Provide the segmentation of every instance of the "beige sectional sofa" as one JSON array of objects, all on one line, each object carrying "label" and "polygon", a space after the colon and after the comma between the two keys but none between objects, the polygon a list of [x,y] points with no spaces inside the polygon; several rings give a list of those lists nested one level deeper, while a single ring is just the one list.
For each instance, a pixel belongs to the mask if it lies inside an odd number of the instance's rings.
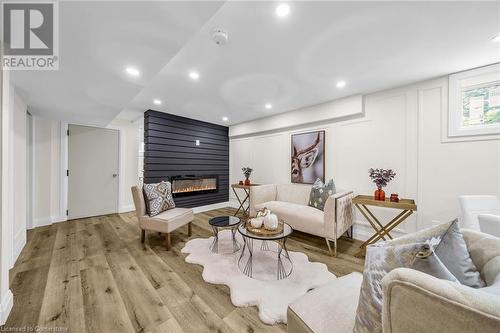
[{"label": "beige sectional sofa", "polygon": [[[386,275],[382,281],[383,291],[382,324],[384,333],[437,332],[470,333],[468,332],[496,333],[500,332],[500,238],[476,231],[463,229],[462,232],[472,259],[488,287],[476,289],[449,281],[439,279],[424,273],[406,268],[398,268]],[[304,332],[325,333],[345,333],[353,331],[362,278],[361,273],[352,273],[337,279],[325,286],[312,291],[290,304],[288,311],[288,333]]]},{"label": "beige sectional sofa", "polygon": [[325,204],[324,211],[308,206],[310,192],[312,185],[292,184],[269,184],[252,187],[250,194],[250,216],[256,216],[257,211],[265,207],[269,209],[280,218],[297,230],[325,238],[330,254],[333,254],[330,246],[330,241],[334,241],[334,248],[333,255],[337,254],[337,239],[350,229],[352,238],[352,228],[354,216],[352,203],[353,191],[339,190],[328,198]]}]

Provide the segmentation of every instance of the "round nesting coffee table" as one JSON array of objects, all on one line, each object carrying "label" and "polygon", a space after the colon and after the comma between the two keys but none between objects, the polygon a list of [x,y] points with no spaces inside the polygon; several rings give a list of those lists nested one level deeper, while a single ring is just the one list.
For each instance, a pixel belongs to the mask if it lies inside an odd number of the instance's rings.
[{"label": "round nesting coffee table", "polygon": [[[286,241],[293,231],[292,227],[286,223],[283,224],[283,232],[273,235],[261,235],[255,234],[246,229],[245,223],[241,223],[238,227],[238,232],[243,236],[244,244],[238,263],[240,271],[247,276],[261,280],[271,280],[275,279],[280,280],[289,276],[293,269],[293,265],[286,247]],[[260,241],[260,251],[254,251],[254,241],[257,245]]]},{"label": "round nesting coffee table", "polygon": [[212,228],[214,235],[214,239],[210,247],[210,250],[215,253],[219,253],[219,231],[225,229],[230,229],[232,237],[232,252],[227,253],[232,253],[236,252],[240,249],[240,245],[236,239],[235,235],[237,228],[240,223],[240,219],[238,217],[230,216],[218,216],[213,218],[209,219],[209,223]]}]

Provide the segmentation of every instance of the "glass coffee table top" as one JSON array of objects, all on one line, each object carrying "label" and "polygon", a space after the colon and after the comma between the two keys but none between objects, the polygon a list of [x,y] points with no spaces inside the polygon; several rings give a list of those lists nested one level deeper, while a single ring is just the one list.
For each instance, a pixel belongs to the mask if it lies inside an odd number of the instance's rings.
[{"label": "glass coffee table top", "polygon": [[209,224],[212,226],[220,228],[232,227],[237,225],[240,223],[240,219],[238,217],[230,216],[218,216],[213,218],[209,219]]}]

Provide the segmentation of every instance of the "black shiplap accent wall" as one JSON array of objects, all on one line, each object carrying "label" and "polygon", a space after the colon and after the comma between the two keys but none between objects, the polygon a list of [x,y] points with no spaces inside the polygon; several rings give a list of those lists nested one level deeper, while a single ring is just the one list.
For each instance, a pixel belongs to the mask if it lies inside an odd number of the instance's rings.
[{"label": "black shiplap accent wall", "polygon": [[[153,183],[168,179],[172,176],[187,175],[219,175],[219,191],[215,193],[198,194],[174,198],[177,207],[194,207],[229,201],[229,146],[228,127],[222,126],[156,111],[149,110],[145,112],[144,123],[144,141],[145,145],[144,160],[144,183]],[[195,140],[200,140],[200,146],[195,146]]]}]

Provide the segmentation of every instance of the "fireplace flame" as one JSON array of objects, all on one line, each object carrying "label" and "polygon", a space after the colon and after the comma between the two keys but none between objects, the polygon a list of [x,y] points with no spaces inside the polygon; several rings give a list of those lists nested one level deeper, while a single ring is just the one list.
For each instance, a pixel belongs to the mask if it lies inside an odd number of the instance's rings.
[{"label": "fireplace flame", "polygon": [[202,185],[198,186],[190,186],[179,188],[174,189],[173,193],[183,193],[200,191],[211,190],[216,190],[216,186]]}]

